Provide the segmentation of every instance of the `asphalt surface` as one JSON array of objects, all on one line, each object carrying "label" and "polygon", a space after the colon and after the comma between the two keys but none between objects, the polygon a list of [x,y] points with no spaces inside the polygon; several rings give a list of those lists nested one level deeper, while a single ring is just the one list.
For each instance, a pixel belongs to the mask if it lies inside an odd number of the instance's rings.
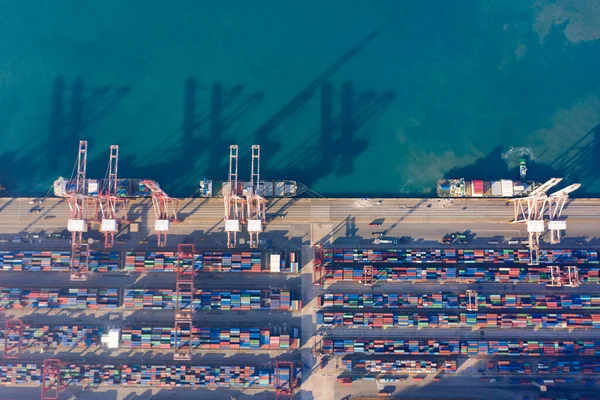
[{"label": "asphalt surface", "polygon": [[[411,379],[391,384],[375,380],[360,380],[349,386],[342,385],[335,379],[344,373],[336,356],[322,370],[319,366],[320,356],[315,350],[321,337],[433,339],[481,339],[482,331],[486,339],[568,340],[597,338],[596,330],[526,329],[397,328],[375,329],[317,326],[315,314],[318,310],[316,298],[320,293],[430,293],[445,292],[462,293],[469,288],[484,293],[566,293],[599,294],[600,285],[586,284],[570,289],[554,289],[532,284],[381,283],[371,286],[342,282],[319,286],[312,285],[311,244],[320,243],[343,247],[373,247],[374,232],[383,232],[386,237],[410,236],[410,241],[390,247],[421,248],[441,248],[440,239],[450,232],[468,232],[468,245],[450,247],[492,248],[524,247],[507,245],[506,240],[527,238],[526,226],[508,223],[514,216],[513,207],[504,199],[273,199],[266,213],[269,221],[262,235],[260,249],[264,251],[296,250],[301,252],[301,274],[233,274],[201,273],[196,276],[195,287],[205,289],[262,289],[289,288],[302,298],[304,307],[300,312],[255,311],[247,312],[226,311],[194,313],[194,324],[200,326],[239,327],[301,327],[302,348],[296,351],[239,351],[223,350],[194,352],[192,363],[245,363],[267,365],[277,360],[294,360],[303,362],[303,383],[295,399],[338,399],[348,395],[374,395],[385,386],[393,386],[395,396],[445,398],[449,393],[488,399],[519,399],[521,395],[535,395],[540,393],[536,387],[509,384],[503,376],[493,385],[478,363],[486,363],[489,357],[461,360],[459,372],[452,376],[431,374],[421,381]],[[222,199],[180,199],[179,223],[172,224],[166,248],[157,249],[153,226],[154,215],[149,198],[132,203],[128,219],[140,224],[140,232],[130,232],[126,225],[123,230],[131,239],[114,247],[116,251],[148,251],[175,250],[178,243],[191,242],[201,249],[224,249],[226,241],[222,220],[223,206]],[[65,230],[69,210],[63,199],[45,199],[41,205],[28,204],[31,199],[14,199],[0,199],[0,239],[11,239],[17,236],[29,242],[18,244],[1,242],[0,249],[43,250],[51,249],[70,250],[69,239],[47,239],[43,234]],[[119,326],[173,326],[173,311],[91,310],[49,310],[24,308],[0,310],[0,325],[7,318],[21,318],[24,323],[35,325],[55,324]],[[0,274],[0,285],[7,287],[66,287],[175,288],[174,273],[128,274],[120,273],[92,274],[86,283],[71,283],[66,273],[15,273]],[[542,237],[542,248],[600,248],[600,200],[577,199],[570,202],[563,213],[567,221],[567,232],[560,245],[551,245]],[[124,351],[109,351],[105,349],[59,349],[52,353],[24,352],[22,361],[40,362],[46,357],[57,356],[67,362],[104,362],[173,363],[170,350]],[[91,393],[69,388],[62,398],[103,399],[140,399],[197,398],[188,390],[113,389],[103,388]],[[273,391],[218,391],[202,392],[209,399],[250,398],[274,398]],[[558,385],[550,389],[549,396],[571,398],[591,393],[579,385],[568,387]],[[4,390],[0,398],[37,398],[40,388]],[[103,239],[97,225],[91,224],[84,238]],[[594,314],[594,310],[569,310],[564,312]],[[237,238],[247,241],[247,232],[240,232]],[[102,249],[102,242],[92,244],[92,250]],[[26,234],[42,232],[42,236],[34,239]],[[41,210],[39,214],[27,212],[35,206]],[[247,244],[239,242],[238,250],[248,249]],[[452,313],[458,310],[419,310]],[[364,310],[344,309],[348,312],[359,312]],[[369,225],[376,220],[381,226]]]}]

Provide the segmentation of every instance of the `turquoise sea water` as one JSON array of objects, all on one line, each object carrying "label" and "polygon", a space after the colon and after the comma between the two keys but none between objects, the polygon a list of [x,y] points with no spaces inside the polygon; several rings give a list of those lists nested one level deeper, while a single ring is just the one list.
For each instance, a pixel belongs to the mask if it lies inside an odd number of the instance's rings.
[{"label": "turquoise sea water", "polygon": [[43,195],[57,176],[71,175],[79,138],[89,140],[88,177],[104,177],[110,144],[120,144],[119,176],[155,179],[173,196],[191,195],[201,178],[226,178],[229,144],[240,144],[240,177],[249,175],[250,145],[262,145],[262,179],[297,179],[323,194],[357,196],[431,194],[439,177],[518,178],[516,166],[520,153],[530,156],[530,178],[566,177],[565,183],[582,182],[581,195],[600,194],[600,73],[600,4],[594,1],[436,0],[427,2],[323,0],[286,1],[209,0],[195,1],[0,1],[0,182],[13,195]]}]

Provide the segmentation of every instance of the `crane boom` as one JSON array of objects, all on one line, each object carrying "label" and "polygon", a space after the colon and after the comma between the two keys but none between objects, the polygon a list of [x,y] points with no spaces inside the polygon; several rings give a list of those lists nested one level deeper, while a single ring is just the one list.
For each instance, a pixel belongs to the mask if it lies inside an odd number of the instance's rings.
[{"label": "crane boom", "polygon": [[[70,277],[71,281],[86,281],[87,279],[89,265],[87,248],[82,251],[82,235],[86,228],[86,221],[97,221],[98,215],[98,199],[87,195],[86,180],[86,174],[87,154],[88,146],[87,141],[81,140],[79,146],[76,167],[75,183],[74,188],[67,188],[67,203],[69,207],[69,218],[67,224],[67,229],[72,233],[71,246],[70,269]],[[83,263],[81,261],[83,255]]]},{"label": "crane boom", "polygon": [[551,194],[549,197],[551,198],[553,197],[564,196],[564,195],[568,196],[568,195],[581,187],[581,184],[577,183],[576,183],[569,186]]},{"label": "crane boom", "polygon": [[564,178],[552,178],[546,182],[539,187],[534,190],[530,193],[529,197],[533,197],[545,194],[549,190],[553,187],[559,184],[563,179]]},{"label": "crane boom", "polygon": [[580,188],[582,184],[576,183],[551,194],[548,198],[548,209],[549,215],[548,228],[550,232],[551,244],[559,244],[561,240],[561,232],[566,230],[566,221],[561,218],[562,212],[565,206],[570,193]]},{"label": "crane boom", "polygon": [[250,248],[258,248],[258,237],[263,228],[263,224],[266,223],[265,210],[265,206],[266,200],[257,193],[260,186],[260,145],[252,145],[251,172],[250,186],[246,194],[248,223],[248,231],[250,235]]},{"label": "crane boom", "polygon": [[166,241],[167,235],[171,222],[177,222],[178,218],[177,214],[178,200],[171,197],[164,192],[156,182],[149,180],[144,180],[143,183],[152,193],[153,206],[155,214],[155,229],[157,233],[157,238],[158,246],[162,247],[166,246]]},{"label": "crane boom", "polygon": [[127,199],[122,199],[117,197],[118,178],[118,157],[119,145],[110,145],[109,163],[102,191],[99,196],[102,218],[101,229],[105,236],[105,248],[113,248],[115,235],[118,230],[117,209],[120,208],[124,211],[125,215],[123,219],[126,219]]},{"label": "crane boom", "polygon": [[237,232],[240,232],[240,224],[244,222],[244,200],[239,196],[238,183],[238,145],[230,145],[230,153],[228,181],[228,187],[224,189],[224,204],[225,210],[224,214],[225,230],[227,232],[228,242],[228,248],[234,248],[236,245]]}]

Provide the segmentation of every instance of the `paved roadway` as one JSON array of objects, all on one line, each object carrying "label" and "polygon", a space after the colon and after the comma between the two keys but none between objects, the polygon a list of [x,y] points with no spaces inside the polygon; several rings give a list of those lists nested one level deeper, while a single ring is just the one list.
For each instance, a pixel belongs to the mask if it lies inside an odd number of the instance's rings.
[{"label": "paved roadway", "polygon": [[[513,208],[502,199],[274,199],[268,205],[267,216],[270,222],[261,237],[272,240],[272,248],[303,248],[303,265],[310,260],[310,243],[327,242],[343,245],[370,245],[373,231],[383,231],[389,237],[410,236],[416,241],[403,246],[437,247],[440,239],[445,233],[469,230],[473,233],[469,246],[497,247],[486,242],[492,239],[505,240],[527,236],[524,225],[511,225],[506,223],[513,218]],[[316,310],[315,296],[324,289],[312,286],[311,263],[295,278],[244,276],[244,287],[301,287],[304,307],[301,313],[240,313],[233,312],[199,313],[194,317],[198,324],[274,325],[301,326],[302,341],[301,358],[308,368],[299,398],[334,399],[340,395],[359,391],[363,382],[349,390],[336,384],[335,375],[326,371],[309,373],[317,362],[313,350],[318,337],[314,314]],[[224,248],[225,239],[222,217],[223,207],[222,199],[182,199],[179,204],[181,223],[172,225],[167,250],[186,239],[200,247]],[[62,231],[67,226],[68,209],[64,199],[47,198],[40,206],[40,214],[27,212],[33,207],[26,198],[0,199],[0,233],[4,238],[29,232]],[[26,310],[7,310],[3,316],[22,316],[25,322],[49,323],[92,323],[97,317],[102,324],[144,323],[163,325],[172,320],[173,312],[125,312],[116,309],[105,313],[66,311],[33,312]],[[463,291],[468,287],[496,293],[548,293],[543,285],[454,285],[384,283],[371,288],[344,283],[336,283],[325,290],[339,292],[366,292],[371,291],[408,292]],[[600,244],[596,237],[600,227],[600,200],[577,199],[571,202],[564,211],[568,224],[567,238],[562,242],[565,247],[576,247],[575,238],[585,237],[591,245]],[[481,332],[457,329],[394,329],[390,330],[334,328],[319,329],[327,336],[376,337],[415,337],[480,338]],[[140,238],[153,236],[153,210],[149,199],[134,201],[129,212],[130,220],[140,223],[140,233],[131,235],[132,241],[115,249],[157,250],[152,237],[149,244],[138,244]],[[96,274],[85,286],[118,286],[173,287],[173,274],[145,275],[139,282],[134,275]],[[35,281],[28,281],[29,274],[3,275],[4,284],[53,287],[70,285],[65,275],[37,273]],[[583,338],[593,337],[593,331],[575,332],[546,330],[534,332],[527,329],[510,331],[515,338]],[[219,274],[200,274],[197,285],[205,288],[233,288],[239,283]],[[0,244],[0,248],[69,249],[68,241],[42,239],[42,243],[15,245]],[[195,360],[216,360],[225,355],[243,361],[247,355],[219,352],[195,355]],[[168,360],[168,354],[155,353],[136,353],[135,360]],[[486,339],[506,337],[506,330],[484,329]],[[572,292],[596,292],[597,285],[583,285]],[[368,224],[377,219],[383,219],[382,227],[373,227]],[[260,354],[266,358],[282,356],[278,353]],[[509,392],[502,391],[491,397],[501,398]],[[66,359],[78,359],[76,354],[64,354]],[[103,359],[103,354],[89,355],[94,358]],[[242,232],[238,236],[245,239],[248,233]],[[33,361],[41,356],[30,355]],[[366,391],[375,393],[370,386]],[[128,356],[115,354],[115,358]]]},{"label": "paved roadway", "polygon": [[[274,247],[298,247],[302,244],[321,242],[334,242],[349,245],[367,245],[374,237],[372,231],[384,231],[386,236],[397,237],[407,235],[416,241],[405,246],[438,246],[442,236],[450,232],[471,230],[472,236],[471,245],[484,244],[490,248],[486,241],[493,239],[505,240],[527,236],[525,225],[508,223],[513,217],[513,207],[504,199],[282,199],[272,199],[267,211],[268,225],[261,237],[272,239]],[[67,227],[68,207],[64,199],[48,198],[40,205],[32,205],[29,198],[1,198],[0,203],[0,236],[9,237],[27,232],[44,232],[62,231]],[[222,199],[181,199],[179,203],[179,216],[182,222],[171,225],[168,244],[171,249],[185,240],[190,240],[200,247],[223,247],[225,240],[222,217],[223,211]],[[568,226],[563,246],[573,246],[576,238],[584,237],[589,241],[596,241],[597,233],[600,229],[600,199],[575,199],[568,204],[564,212]],[[133,241],[117,248],[153,249],[154,236],[153,226],[154,214],[149,198],[132,202],[129,213],[129,220],[140,223],[140,233],[132,235]],[[139,238],[151,236],[150,243],[145,245],[138,244]],[[40,246],[46,248],[62,244],[44,241]],[[369,226],[370,222],[380,219],[384,222],[380,227]],[[40,214],[27,212],[34,207],[41,207]],[[247,232],[240,232],[237,237],[247,240]],[[99,226],[93,225],[90,230],[97,231]],[[94,237],[100,237],[98,231]]]}]

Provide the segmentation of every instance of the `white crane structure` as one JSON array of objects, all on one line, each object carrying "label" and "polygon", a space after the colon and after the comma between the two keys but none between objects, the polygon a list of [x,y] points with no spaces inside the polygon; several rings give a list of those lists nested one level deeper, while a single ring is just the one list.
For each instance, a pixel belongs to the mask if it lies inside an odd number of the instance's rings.
[{"label": "white crane structure", "polygon": [[153,206],[155,213],[155,230],[157,233],[157,243],[158,247],[165,247],[166,245],[167,236],[171,222],[178,222],[177,212],[178,204],[178,200],[170,197],[169,195],[164,192],[156,182],[149,180],[144,180],[143,183],[152,193]]},{"label": "white crane structure", "polygon": [[102,219],[101,224],[101,230],[105,236],[105,248],[112,248],[114,244],[114,240],[115,236],[118,231],[118,211],[124,211],[123,221],[127,219],[126,215],[127,199],[117,198],[118,174],[118,145],[110,145],[110,155],[108,168],[102,191],[99,196]]},{"label": "white crane structure", "polygon": [[247,226],[250,237],[250,248],[258,248],[259,239],[258,238],[263,229],[263,226],[266,222],[265,210],[266,206],[266,199],[258,194],[258,190],[260,186],[260,145],[252,145],[251,172],[250,186],[246,192],[247,216]]},{"label": "white crane structure", "polygon": [[545,230],[544,221],[544,212],[548,196],[546,192],[562,181],[562,178],[552,178],[534,190],[528,197],[511,199],[514,205],[515,219],[510,223],[526,223],[529,238],[528,243],[530,254],[530,264],[539,265],[539,239]]},{"label": "white crane structure", "polygon": [[89,264],[89,249],[87,245],[83,245],[82,235],[86,228],[86,221],[97,221],[98,217],[98,199],[87,195],[88,190],[86,176],[87,152],[87,141],[81,140],[79,143],[78,155],[76,163],[76,173],[75,178],[68,181],[66,195],[69,208],[69,218],[67,222],[67,228],[71,233],[72,237],[71,242],[70,275],[71,281],[86,281],[87,279]]},{"label": "white crane structure", "polygon": [[239,195],[238,174],[238,145],[230,145],[229,170],[228,185],[223,189],[224,197],[224,204],[225,210],[224,214],[225,230],[227,234],[227,244],[228,248],[236,248],[237,234],[241,229],[241,224],[244,223],[244,199]]},{"label": "white crane structure", "polygon": [[577,183],[571,185],[552,194],[547,198],[549,215],[548,228],[550,232],[552,244],[558,244],[561,240],[561,231],[566,231],[566,221],[561,219],[561,214],[564,208],[570,193],[580,188],[581,184]]}]

